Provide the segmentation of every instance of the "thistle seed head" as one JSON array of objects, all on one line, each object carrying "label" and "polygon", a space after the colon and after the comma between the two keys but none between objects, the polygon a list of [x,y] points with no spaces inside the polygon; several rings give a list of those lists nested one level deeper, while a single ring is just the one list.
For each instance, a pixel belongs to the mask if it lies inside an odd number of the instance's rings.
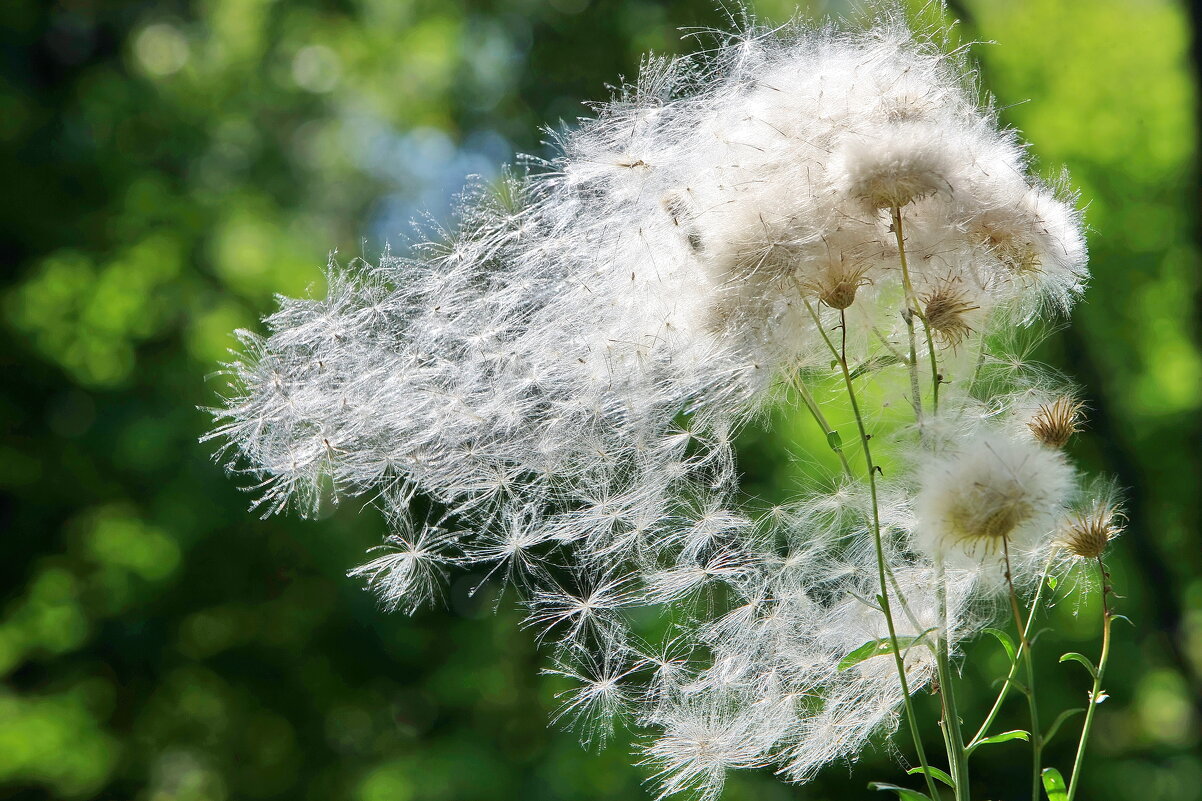
[{"label": "thistle seed head", "polygon": [[1063,502],[1073,484],[1073,471],[1059,454],[1026,442],[984,431],[964,439],[956,453],[928,465],[922,477],[923,485],[915,502],[918,521],[915,538],[919,549],[936,557],[950,556],[966,565],[980,565],[984,558],[1006,547],[1012,552],[1033,553],[1048,540],[1047,536],[1060,516]]},{"label": "thistle seed head", "polygon": [[[329,269],[327,297],[283,301],[262,336],[245,332],[214,436],[226,441],[231,466],[260,488],[262,510],[311,509],[327,488],[367,498],[388,513],[394,532],[385,549],[354,573],[373,584],[386,607],[409,611],[438,597],[451,568],[473,568],[518,590],[567,690],[556,718],[600,743],[620,717],[660,734],[645,750],[662,795],[683,791],[714,801],[729,769],[771,767],[791,781],[807,781],[824,763],[853,758],[879,733],[896,726],[901,693],[892,659],[866,659],[849,671],[843,661],[888,631],[877,604],[878,550],[864,522],[872,511],[887,530],[912,532],[914,547],[885,550],[905,637],[940,626],[953,642],[980,631],[976,609],[998,560],[982,558],[1006,545],[1021,581],[1056,533],[1076,476],[1061,453],[1013,431],[1028,422],[1013,406],[977,416],[990,399],[969,396],[970,381],[950,383],[919,444],[883,417],[873,428],[915,450],[876,490],[854,478],[832,490],[807,490],[762,520],[753,518],[731,440],[776,400],[783,376],[825,376],[834,346],[824,330],[838,316],[840,357],[869,382],[899,353],[902,243],[919,299],[908,298],[940,341],[957,346],[985,316],[977,307],[1022,306],[988,318],[998,329],[1070,307],[1085,283],[1085,240],[1070,193],[1052,191],[1031,174],[1023,148],[971,88],[971,66],[930,34],[908,30],[895,0],[881,0],[889,10],[871,30],[749,24],[700,56],[646,60],[644,74],[575,128],[556,132],[552,160],[465,193],[452,226],[416,242],[409,254]],[[681,625],[662,648],[643,640],[646,607],[664,607]],[[935,662],[916,647],[903,664],[912,689],[932,680]],[[946,555],[947,608],[937,610],[931,590]],[[446,518],[413,521],[410,502],[418,498]],[[1089,518],[1074,528],[1104,535],[1113,524]],[[826,443],[843,455],[837,430]]]},{"label": "thistle seed head", "polygon": [[1047,446],[1056,449],[1062,449],[1079,429],[1082,417],[1081,412],[1084,405],[1070,396],[1062,396],[1050,403],[1041,405],[1033,417],[1028,423],[1028,427],[1037,440]]},{"label": "thistle seed head", "polygon": [[972,302],[971,295],[966,288],[950,280],[940,281],[936,289],[919,297],[924,306],[923,313],[927,323],[936,338],[946,345],[957,347],[974,331],[968,322],[967,315],[981,307]]},{"label": "thistle seed head", "polygon": [[1094,559],[1102,555],[1110,541],[1122,532],[1122,513],[1109,503],[1099,502],[1086,511],[1077,514],[1070,518],[1063,527],[1060,538],[1060,544],[1073,555],[1083,559]]},{"label": "thistle seed head", "polygon": [[949,179],[955,172],[956,149],[942,136],[935,126],[925,122],[899,122],[862,138],[849,141],[836,159],[836,172],[840,172],[848,194],[873,210],[899,209],[949,189]]},{"label": "thistle seed head", "polygon": [[813,292],[824,305],[837,310],[845,310],[855,302],[859,289],[872,283],[868,275],[872,266],[870,262],[858,261],[845,256],[836,261],[832,261],[817,275],[803,282],[803,287]]}]

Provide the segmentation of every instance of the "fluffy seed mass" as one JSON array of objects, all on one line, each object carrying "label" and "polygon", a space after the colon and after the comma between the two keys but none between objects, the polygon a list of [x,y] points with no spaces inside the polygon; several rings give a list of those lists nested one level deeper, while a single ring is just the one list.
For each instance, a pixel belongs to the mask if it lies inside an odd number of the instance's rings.
[{"label": "fluffy seed mass", "polygon": [[[557,719],[603,736],[617,720],[635,727],[662,795],[684,790],[715,799],[729,769],[771,766],[790,781],[804,781],[832,760],[854,758],[873,734],[896,726],[902,690],[890,656],[845,661],[888,634],[879,605],[874,521],[879,518],[901,635],[917,637],[939,625],[953,645],[978,630],[977,601],[989,594],[990,556],[1002,542],[1026,554],[1049,540],[1075,476],[1062,455],[1007,434],[1014,422],[990,405],[989,392],[1022,392],[1038,379],[984,348],[983,335],[1070,308],[1087,275],[1082,225],[1072,195],[1031,175],[1024,147],[981,97],[963,53],[891,10],[859,24],[761,28],[748,21],[697,56],[647,60],[639,78],[577,127],[554,135],[555,154],[543,167],[467,193],[455,224],[402,254],[330,269],[324,298],[284,299],[262,334],[244,331],[214,432],[232,469],[251,478],[265,514],[364,494],[389,514],[392,530],[381,552],[358,570],[390,608],[412,610],[436,598],[447,572],[467,565],[513,588],[560,678],[573,682]],[[841,358],[849,385],[901,386],[918,424],[889,427],[887,415],[869,414],[874,446],[894,450],[877,509],[850,430],[844,438],[845,475],[772,506],[747,496],[741,485],[733,439],[794,387],[834,378]],[[918,644],[905,657],[910,689],[921,687],[935,673],[931,651]],[[937,621],[931,589],[936,564],[948,559],[948,621]],[[914,356],[928,353],[948,380],[934,391],[919,387]],[[643,607],[656,608],[674,621],[660,642],[654,636]],[[906,310],[911,286],[934,342]]]}]

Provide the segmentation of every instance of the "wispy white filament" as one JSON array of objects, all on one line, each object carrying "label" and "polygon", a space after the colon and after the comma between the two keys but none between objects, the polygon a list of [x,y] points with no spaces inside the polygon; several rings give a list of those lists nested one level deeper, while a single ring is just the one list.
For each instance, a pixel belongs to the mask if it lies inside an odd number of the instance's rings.
[{"label": "wispy white filament", "polygon": [[[857,481],[757,514],[741,492],[731,439],[752,416],[779,397],[774,388],[785,375],[829,371],[832,355],[822,336],[848,343],[858,361],[903,374],[907,348],[899,247],[891,213],[901,212],[913,291],[929,311],[933,343],[963,378],[943,388],[941,415],[925,425],[951,461],[912,456],[913,439],[894,442],[909,468],[883,482],[881,509],[899,634],[915,638],[936,627],[931,560],[947,552],[994,490],[1027,504],[1013,530],[1025,553],[1039,547],[1074,479],[1062,458],[1004,433],[1020,428],[983,397],[972,369],[985,328],[1014,325],[1071,306],[1086,280],[1084,238],[1073,198],[1031,176],[1023,147],[980,100],[963,57],[888,12],[866,27],[741,27],[701,56],[647,61],[642,75],[588,121],[556,137],[558,154],[545,168],[469,194],[456,225],[403,255],[331,270],[325,299],[283,299],[264,336],[242,331],[243,353],[229,368],[234,384],[216,430],[237,469],[255,477],[262,509],[312,511],[323,498],[369,493],[396,521],[383,552],[359,569],[389,607],[412,608],[434,596],[445,570],[468,564],[517,587],[533,626],[555,654],[553,673],[573,681],[559,718],[606,731],[616,717],[652,733],[644,752],[665,794],[688,789],[716,798],[728,769],[772,765],[788,780],[803,781],[830,760],[854,757],[875,731],[896,725],[901,685],[889,657],[840,666],[861,645],[884,637],[868,496]],[[949,639],[972,634],[974,600],[990,591],[971,558],[951,575]],[[631,609],[662,606],[675,622],[660,645],[631,630]],[[911,688],[923,685],[935,668],[921,643],[905,654]],[[439,512],[438,525],[414,523],[409,508],[417,497]]]}]

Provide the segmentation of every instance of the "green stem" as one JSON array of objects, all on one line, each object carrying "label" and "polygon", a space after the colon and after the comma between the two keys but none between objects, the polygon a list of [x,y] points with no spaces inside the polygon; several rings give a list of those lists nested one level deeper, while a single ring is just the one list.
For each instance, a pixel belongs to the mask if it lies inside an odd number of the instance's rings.
[{"label": "green stem", "polygon": [[835,445],[837,433],[830,425],[816,402],[800,378],[790,373],[789,382],[799,394],[807,408],[827,437],[828,443],[839,459],[846,476],[850,479],[855,477],[841,445]]},{"label": "green stem", "polygon": [[1005,579],[1008,585],[1010,605],[1015,622],[1016,629],[1020,637],[1021,656],[1027,676],[1026,694],[1030,719],[1030,741],[1032,745],[1032,801],[1040,801],[1040,788],[1041,784],[1043,737],[1039,724],[1038,709],[1035,691],[1035,677],[1031,646],[1022,621],[1016,592],[1013,584],[1007,539],[1002,537],[1005,572]]},{"label": "green stem", "polygon": [[969,801],[969,780],[968,753],[964,745],[960,719],[958,713],[950,661],[950,651],[947,633],[947,602],[946,581],[943,562],[939,560],[937,567],[936,590],[938,613],[938,626],[936,658],[940,686],[939,691],[943,712],[942,726],[948,748],[949,763],[955,788],[956,801]]},{"label": "green stem", "polygon": [[916,418],[921,428],[922,418],[921,402],[917,368],[916,340],[913,322],[913,317],[918,317],[923,327],[931,366],[932,382],[932,412],[937,415],[939,403],[939,389],[942,381],[938,368],[937,358],[928,322],[920,310],[918,300],[911,282],[904,242],[901,209],[895,205],[892,210],[893,228],[898,249],[907,306],[906,312],[903,316],[908,330],[910,349],[911,383],[915,399]]},{"label": "green stem", "polygon": [[1009,672],[1001,689],[987,716],[969,743],[967,747],[970,752],[987,736],[989,730],[1014,684],[1023,656],[1028,646],[1030,634],[1046,582],[1048,569],[1051,559],[1041,574],[1039,582],[1026,623],[1020,630],[1020,644],[1012,659]]},{"label": "green stem", "polygon": [[846,357],[846,324],[844,311],[839,311],[843,332],[842,347],[837,348],[826,333],[819,316],[804,294],[802,299],[818,330],[834,356],[840,368],[856,423],[866,464],[871,497],[873,534],[878,570],[881,609],[885,619],[895,665],[898,674],[908,726],[931,798],[936,800],[940,797],[933,779],[918,728],[902,653],[897,636],[889,595],[886,563],[882,539],[877,489],[875,478],[877,469],[872,459],[868,433],[860,409],[851,374]]},{"label": "green stem", "polygon": [[1097,706],[1105,670],[1109,657],[1111,641],[1111,626],[1113,619],[1113,613],[1109,607],[1108,596],[1111,590],[1109,583],[1109,575],[1100,556],[1097,559],[1102,584],[1103,630],[1102,649],[1091,692],[1067,793],[1067,801],[1073,801],[1078,787],[1078,782],[1088,739],[1091,732],[1095,710]]},{"label": "green stem", "polygon": [[980,344],[972,378],[969,384],[969,389],[968,394],[972,397],[979,397],[977,394],[981,377],[981,374],[985,364],[987,352],[987,345],[985,337],[983,335],[980,340]]}]

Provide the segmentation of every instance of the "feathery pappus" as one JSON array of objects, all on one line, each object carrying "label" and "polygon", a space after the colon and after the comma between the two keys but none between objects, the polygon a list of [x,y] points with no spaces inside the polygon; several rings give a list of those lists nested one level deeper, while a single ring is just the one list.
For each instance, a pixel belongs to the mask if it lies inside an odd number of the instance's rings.
[{"label": "feathery pappus", "polygon": [[[645,60],[640,76],[574,128],[554,133],[550,159],[464,196],[455,223],[404,253],[330,268],[325,298],[283,299],[262,334],[244,331],[214,432],[233,471],[252,478],[260,510],[313,512],[323,497],[371,496],[392,522],[383,550],[351,574],[365,578],[387,608],[410,611],[434,599],[447,573],[471,565],[513,588],[559,677],[573,681],[558,717],[599,741],[617,720],[637,728],[661,797],[683,790],[714,800],[730,769],[772,766],[785,780],[803,782],[832,760],[854,758],[874,733],[897,726],[902,682],[888,655],[847,663],[862,645],[897,635],[915,643],[901,658],[911,692],[935,676],[934,657],[920,642],[936,629],[954,646],[985,626],[1002,547],[1029,581],[1071,518],[1089,548],[1110,525],[1071,515],[1076,473],[1058,447],[1068,438],[1032,437],[1050,425],[1015,398],[1068,392],[991,350],[985,335],[1067,312],[1085,288],[1087,261],[1083,221],[1064,179],[1049,183],[1035,176],[1025,146],[980,92],[966,54],[890,6],[858,24],[793,23],[770,29],[746,19],[698,55]],[[845,473],[764,513],[741,487],[733,439],[757,414],[830,375],[841,359],[848,388],[895,384],[915,414],[907,424],[867,413],[862,455],[847,435],[840,451]],[[650,642],[631,612],[651,605],[673,618],[663,642]],[[887,562],[895,633],[876,603]],[[937,574],[948,582],[941,618],[930,590]],[[869,457],[868,434],[891,464],[888,475]],[[411,511],[419,495],[433,517]]]}]

